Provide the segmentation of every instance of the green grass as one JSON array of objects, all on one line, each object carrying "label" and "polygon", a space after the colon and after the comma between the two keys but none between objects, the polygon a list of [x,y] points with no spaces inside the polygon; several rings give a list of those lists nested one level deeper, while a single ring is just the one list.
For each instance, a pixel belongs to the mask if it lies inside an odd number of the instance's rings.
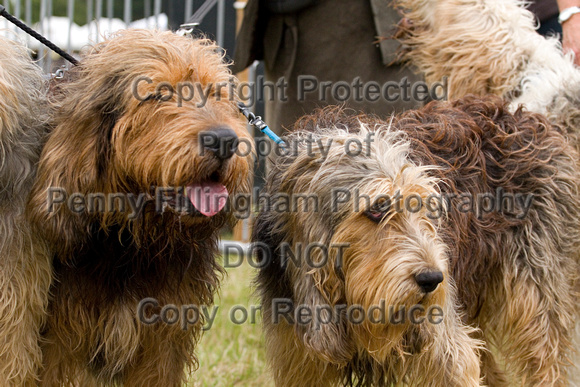
[{"label": "green grass", "polygon": [[[191,376],[189,386],[274,386],[266,366],[265,353],[261,328],[261,314],[257,311],[255,324],[250,322],[250,306],[259,304],[258,300],[251,296],[251,282],[256,271],[245,263],[239,267],[227,269],[227,273],[222,282],[220,291],[215,303],[219,308],[212,328],[204,332],[203,336],[196,349],[199,362],[199,369]],[[243,306],[248,312],[248,321],[238,325],[230,320],[230,309],[236,305]],[[241,312],[236,315],[241,318]]]}]

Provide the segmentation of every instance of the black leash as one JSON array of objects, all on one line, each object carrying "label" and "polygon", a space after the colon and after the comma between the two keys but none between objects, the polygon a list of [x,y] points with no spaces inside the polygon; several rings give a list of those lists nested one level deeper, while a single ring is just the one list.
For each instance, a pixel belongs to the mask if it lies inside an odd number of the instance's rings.
[{"label": "black leash", "polygon": [[207,14],[213,7],[217,2],[217,0],[206,0],[200,7],[184,24],[180,25],[180,28],[185,29],[191,29],[197,27],[203,20]]},{"label": "black leash", "polygon": [[74,65],[78,65],[79,63],[76,59],[44,37],[6,11],[4,6],[0,5],[0,16],[2,16],[25,32],[30,35],[36,39],[41,43],[55,52],[68,61]]}]

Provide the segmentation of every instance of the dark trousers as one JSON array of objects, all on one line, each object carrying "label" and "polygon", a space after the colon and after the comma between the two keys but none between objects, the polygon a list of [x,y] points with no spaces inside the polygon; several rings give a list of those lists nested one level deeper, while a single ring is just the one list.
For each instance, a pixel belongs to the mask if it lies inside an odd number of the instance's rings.
[{"label": "dark trousers", "polygon": [[560,41],[562,38],[562,29],[560,24],[558,21],[558,14],[552,17],[541,22],[538,30],[538,33],[544,36],[553,36],[557,34],[560,36]]}]

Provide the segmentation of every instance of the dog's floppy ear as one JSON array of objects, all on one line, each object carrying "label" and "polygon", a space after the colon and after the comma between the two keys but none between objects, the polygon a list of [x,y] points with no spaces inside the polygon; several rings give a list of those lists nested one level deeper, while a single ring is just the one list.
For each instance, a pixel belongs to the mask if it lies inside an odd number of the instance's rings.
[{"label": "dog's floppy ear", "polygon": [[[340,249],[335,249],[331,244],[331,235],[327,235],[325,240],[322,235],[316,236],[312,239],[295,240],[289,247],[300,265],[296,265],[285,257],[288,261],[288,267],[289,275],[295,279],[293,286],[293,294],[294,308],[305,308],[312,317],[299,322],[297,317],[295,328],[296,334],[308,349],[316,356],[337,365],[345,365],[351,360],[356,351],[355,346],[352,340],[346,315],[347,308],[344,285],[344,280],[341,276],[341,268],[336,265],[339,260]],[[307,231],[305,235],[312,235],[313,229]]]},{"label": "dog's floppy ear", "polygon": [[119,84],[119,78],[112,74],[108,75],[93,89],[95,93],[86,93],[85,89],[90,86],[83,84],[86,76],[81,68],[78,79],[62,87],[60,100],[56,102],[58,109],[53,123],[54,128],[41,154],[37,178],[28,203],[27,212],[30,220],[40,234],[44,236],[59,256],[66,257],[72,252],[71,248],[82,243],[92,219],[85,206],[80,205],[82,198],[91,193],[108,193],[113,185],[108,169],[112,150],[111,139],[113,129],[122,113],[124,104],[119,93],[124,86]]},{"label": "dog's floppy ear", "polygon": [[292,287],[284,265],[281,260],[280,249],[284,239],[284,235],[276,226],[276,220],[271,212],[263,211],[258,214],[254,223],[252,235],[253,249],[256,255],[256,259],[260,269],[255,280],[257,290],[262,300],[262,304],[266,306],[267,311],[272,304],[272,301],[277,298],[283,298],[288,299],[292,298]]},{"label": "dog's floppy ear", "polygon": [[78,205],[74,204],[74,198],[78,196],[70,192],[64,187],[50,184],[43,185],[37,184],[32,192],[29,200],[27,204],[27,216],[36,233],[42,236],[47,242],[54,254],[65,260],[73,255],[73,247],[81,245],[85,241],[89,224],[88,218],[84,216]]},{"label": "dog's floppy ear", "polygon": [[[261,297],[264,313],[263,318],[267,321],[272,321],[272,304],[276,299],[291,300],[292,308],[287,314],[293,317],[294,330],[297,337],[312,355],[337,365],[345,365],[352,359],[355,349],[350,337],[346,316],[346,303],[344,295],[344,283],[340,278],[340,269],[335,267],[337,251],[329,247],[330,235],[327,240],[319,239],[315,242],[317,246],[326,245],[330,254],[325,257],[320,256],[323,250],[316,247],[301,235],[308,235],[309,230],[298,230],[301,226],[294,213],[277,211],[275,194],[269,209],[262,209],[254,224],[253,239],[258,261],[261,266],[256,282]],[[296,317],[298,313],[309,313],[312,318],[304,320]]]}]

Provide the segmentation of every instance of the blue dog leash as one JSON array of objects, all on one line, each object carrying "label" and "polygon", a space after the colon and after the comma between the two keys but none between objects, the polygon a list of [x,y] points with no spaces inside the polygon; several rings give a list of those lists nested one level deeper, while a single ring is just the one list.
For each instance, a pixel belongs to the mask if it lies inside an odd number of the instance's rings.
[{"label": "blue dog leash", "polygon": [[274,133],[262,119],[260,116],[257,116],[246,107],[242,102],[238,102],[238,107],[241,112],[248,120],[249,124],[260,130],[276,143],[283,146],[285,143],[279,136]]}]

